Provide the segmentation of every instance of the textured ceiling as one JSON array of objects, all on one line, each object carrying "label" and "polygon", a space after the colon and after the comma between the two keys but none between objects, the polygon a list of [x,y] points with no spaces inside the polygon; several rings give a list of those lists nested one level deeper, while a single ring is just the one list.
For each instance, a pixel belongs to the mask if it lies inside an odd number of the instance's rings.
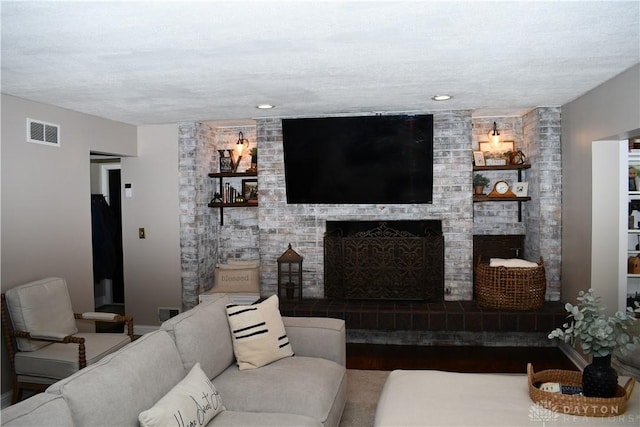
[{"label": "textured ceiling", "polygon": [[[569,102],[640,61],[640,1],[468,2],[437,1],[387,2],[334,1],[330,2],[182,2],[16,2],[2,1],[2,92],[20,97],[133,124],[167,123],[185,120],[208,120],[352,113],[472,109],[475,116],[521,114],[536,106],[557,106]],[[450,93],[454,99],[439,103],[431,100],[433,94]],[[265,111],[254,108],[258,103],[275,103],[276,109]]]}]

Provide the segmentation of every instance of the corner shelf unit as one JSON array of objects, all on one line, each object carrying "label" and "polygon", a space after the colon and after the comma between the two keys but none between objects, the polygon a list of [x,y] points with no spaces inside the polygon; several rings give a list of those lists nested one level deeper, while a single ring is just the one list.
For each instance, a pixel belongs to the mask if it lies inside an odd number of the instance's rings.
[{"label": "corner shelf unit", "polygon": [[[257,172],[218,172],[214,173],[209,173],[208,176],[219,180],[219,194],[223,194],[224,184],[225,179],[257,177]],[[215,202],[208,203],[208,207],[213,208],[220,208],[220,225],[224,225],[224,214],[223,209],[226,207],[258,207],[258,202],[246,202],[233,202],[229,203]]]},{"label": "corner shelf unit", "polygon": [[[518,202],[518,221],[522,222],[522,209],[521,202],[531,201],[531,196],[521,197],[489,197],[486,195],[473,195],[473,203],[486,202]],[[490,166],[473,166],[473,171],[503,171],[516,170],[518,175],[518,182],[522,181],[522,171],[531,167],[531,164],[521,164],[513,165]]]},{"label": "corner shelf unit", "polygon": [[[640,273],[637,271],[631,272],[631,268],[629,264],[632,259],[640,256],[640,191],[636,190],[632,190],[627,186],[625,189],[628,209],[627,234],[627,267],[625,297],[632,296],[640,291]],[[639,170],[640,162],[640,151],[635,150],[627,152],[627,165],[625,165],[624,171],[632,166]]]}]

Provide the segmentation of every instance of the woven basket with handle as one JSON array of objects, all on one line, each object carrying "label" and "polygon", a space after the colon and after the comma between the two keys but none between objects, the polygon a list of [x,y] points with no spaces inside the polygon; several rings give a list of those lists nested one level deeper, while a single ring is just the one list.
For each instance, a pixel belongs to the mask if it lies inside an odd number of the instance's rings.
[{"label": "woven basket with handle", "polygon": [[532,401],[545,408],[555,412],[581,416],[598,417],[610,417],[620,415],[625,412],[627,403],[635,386],[635,379],[630,377],[623,387],[618,384],[615,396],[611,398],[587,397],[580,395],[572,395],[543,391],[534,385],[538,383],[552,382],[570,386],[581,386],[582,378],[582,373],[578,371],[558,370],[545,370],[535,373],[532,365],[530,362],[527,367],[529,394]]}]

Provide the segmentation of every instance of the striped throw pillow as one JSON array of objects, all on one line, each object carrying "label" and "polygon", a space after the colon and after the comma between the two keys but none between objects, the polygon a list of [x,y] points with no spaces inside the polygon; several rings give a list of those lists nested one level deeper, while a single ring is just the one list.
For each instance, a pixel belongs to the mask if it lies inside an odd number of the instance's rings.
[{"label": "striped throw pillow", "polygon": [[253,369],[266,365],[280,359],[294,355],[285,330],[278,307],[279,303],[277,295],[273,295],[261,303],[252,305],[244,305],[228,304],[226,307],[232,338],[234,353],[240,370]]}]

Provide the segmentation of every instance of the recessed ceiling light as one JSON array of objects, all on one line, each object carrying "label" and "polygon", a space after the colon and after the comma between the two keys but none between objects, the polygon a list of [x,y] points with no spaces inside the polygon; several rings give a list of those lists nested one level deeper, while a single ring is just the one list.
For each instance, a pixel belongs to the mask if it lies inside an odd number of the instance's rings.
[{"label": "recessed ceiling light", "polygon": [[452,96],[448,95],[436,95],[432,97],[432,100],[439,101],[444,101],[452,99]]},{"label": "recessed ceiling light", "polygon": [[271,109],[275,107],[274,105],[268,104],[259,104],[261,105],[257,105],[256,108],[261,109]]}]

